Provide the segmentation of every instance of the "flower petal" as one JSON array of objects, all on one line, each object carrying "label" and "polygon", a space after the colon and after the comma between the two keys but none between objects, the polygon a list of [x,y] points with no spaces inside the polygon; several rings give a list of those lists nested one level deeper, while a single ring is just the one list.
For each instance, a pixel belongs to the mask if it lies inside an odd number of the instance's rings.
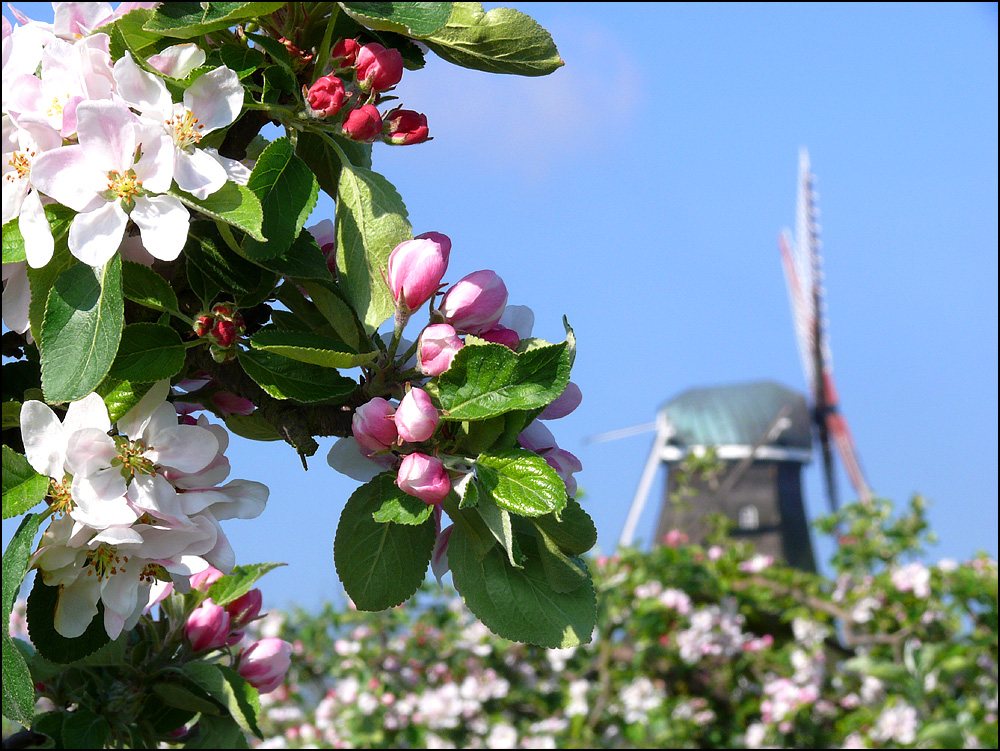
[{"label": "flower petal", "polygon": [[63,480],[66,445],[66,440],[62,424],[51,408],[38,400],[29,400],[23,404],[20,413],[20,424],[26,459],[38,473],[54,478],[59,482]]},{"label": "flower petal", "polygon": [[176,197],[165,195],[141,197],[135,198],[135,205],[130,215],[135,224],[139,226],[143,245],[150,254],[159,260],[170,261],[174,260],[180,255],[188,236],[190,215],[187,209]]},{"label": "flower petal", "polygon": [[34,268],[40,268],[46,265],[53,255],[54,249],[54,240],[37,191],[33,190],[26,194],[20,208],[19,221],[19,227],[24,241],[25,253],[28,265]]},{"label": "flower petal", "polygon": [[184,105],[198,120],[205,127],[198,132],[206,134],[216,129],[231,124],[241,112],[244,99],[244,90],[235,72],[225,67],[220,67],[199,77],[185,92],[183,98]]},{"label": "flower petal", "polygon": [[107,187],[107,174],[93,165],[83,147],[76,145],[57,148],[39,155],[32,161],[31,182],[37,190],[77,212],[89,212],[107,203],[101,194]]},{"label": "flower petal", "polygon": [[[71,225],[69,235],[69,249],[74,256],[90,266],[101,267],[115,254],[121,244],[129,217],[122,208],[119,199],[106,203],[101,207],[89,212],[77,214]],[[65,179],[72,179],[68,174]]]},{"label": "flower petal", "polygon": [[124,105],[106,100],[81,102],[77,108],[77,129],[79,144],[86,149],[89,159],[103,170],[114,170],[123,173],[133,166],[136,147],[136,118]]},{"label": "flower petal", "polygon": [[174,178],[180,188],[201,200],[222,188],[227,181],[227,172],[224,166],[215,158],[203,150],[197,149],[190,153],[180,149],[175,149]]},{"label": "flower petal", "polygon": [[70,404],[63,422],[65,428],[68,434],[83,428],[96,428],[106,433],[112,429],[107,408],[102,398],[96,393],[92,393],[87,396]]},{"label": "flower petal", "polygon": [[133,440],[139,439],[142,435],[154,412],[167,398],[170,388],[169,380],[162,380],[155,383],[129,412],[117,422],[119,431]]},{"label": "flower petal", "polygon": [[172,100],[166,86],[160,78],[141,69],[132,58],[128,51],[114,64],[114,78],[118,86],[118,94],[130,105],[139,111],[142,115],[164,120],[168,118],[172,110]]},{"label": "flower petal", "polygon": [[83,634],[98,611],[97,603],[100,598],[100,582],[94,577],[78,577],[71,585],[60,587],[54,615],[54,627],[59,634],[67,638],[74,638]]}]

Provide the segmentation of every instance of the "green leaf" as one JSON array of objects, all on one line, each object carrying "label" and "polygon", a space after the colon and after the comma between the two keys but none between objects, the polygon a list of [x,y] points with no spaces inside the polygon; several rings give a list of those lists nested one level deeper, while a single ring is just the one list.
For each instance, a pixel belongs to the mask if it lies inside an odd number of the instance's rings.
[{"label": "green leaf", "polygon": [[222,749],[249,749],[246,738],[238,724],[230,717],[222,717],[204,716],[199,719],[198,724],[199,733],[195,738],[186,742],[184,746],[185,749],[208,749],[215,751]]},{"label": "green leaf", "polygon": [[17,648],[13,640],[5,630],[2,635],[2,712],[5,717],[27,728],[31,726],[35,701],[34,687],[26,661]]},{"label": "green leaf", "polygon": [[529,552],[522,569],[513,569],[508,563],[506,552],[495,546],[480,558],[477,554],[477,542],[464,525],[456,524],[449,542],[448,557],[454,584],[469,608],[491,631],[504,638],[551,648],[566,648],[588,643],[591,639],[597,612],[595,591],[590,582],[572,592],[557,592],[550,585],[540,559]]},{"label": "green leaf", "polygon": [[[337,153],[320,134],[309,131],[304,131],[299,134],[296,152],[306,163],[313,172],[322,190],[335,199],[338,192],[338,185],[342,162]],[[338,146],[352,165],[369,169],[372,165],[371,153],[373,145],[360,143],[334,134],[327,134]]]},{"label": "green leaf", "polygon": [[393,523],[407,525],[420,525],[427,521],[433,513],[433,507],[399,489],[393,481],[392,488],[388,487],[388,483],[383,483],[382,488],[383,493],[381,506],[373,513],[373,519],[379,523]]},{"label": "green leaf", "polygon": [[115,358],[122,332],[124,314],[123,306],[120,256],[115,254],[103,269],[79,264],[62,273],[49,293],[42,325],[40,342],[43,392],[50,403],[65,402],[81,399],[94,390],[107,374]]},{"label": "green leaf", "polygon": [[54,239],[54,253],[52,259],[42,268],[34,269],[29,266],[27,270],[31,294],[31,300],[29,306],[29,316],[32,336],[36,341],[40,341],[42,324],[49,292],[60,274],[78,263],[69,251],[67,238],[75,211],[53,203],[44,210]]},{"label": "green leaf", "polygon": [[263,84],[261,98],[261,103],[272,104],[278,104],[284,93],[297,90],[298,83],[295,75],[287,65],[270,65],[263,70]]},{"label": "green leaf", "polygon": [[204,199],[199,199],[178,189],[171,189],[168,194],[173,195],[191,208],[215,220],[234,226],[259,241],[264,243],[265,237],[262,231],[263,211],[259,198],[247,187],[228,180],[222,188]]},{"label": "green leaf", "polygon": [[563,593],[573,592],[589,580],[589,573],[582,559],[575,557],[571,558],[561,551],[557,545],[542,530],[537,530],[539,543],[538,550],[548,582],[555,591]]},{"label": "green leaf", "polygon": [[354,310],[344,298],[336,286],[304,281],[302,285],[312,299],[312,303],[324,319],[344,342],[359,352],[363,352],[371,348],[371,343],[363,326],[357,317]]},{"label": "green leaf", "polygon": [[2,226],[2,264],[23,262],[26,261],[26,257],[23,237],[20,232],[19,227],[19,220],[15,218]]},{"label": "green leaf", "polygon": [[178,311],[178,301],[173,289],[166,280],[150,268],[142,264],[129,261],[122,261],[122,270],[123,292],[125,298],[149,308],[160,311],[174,313]]},{"label": "green leaf", "polygon": [[249,47],[239,47],[227,45],[220,50],[221,59],[224,65],[234,71],[241,80],[266,65],[267,61],[264,55],[260,50]]},{"label": "green leaf", "polygon": [[575,499],[570,498],[558,518],[553,514],[532,518],[531,523],[542,532],[562,550],[569,555],[582,555],[591,549],[597,542],[597,529],[591,518]]},{"label": "green leaf", "polygon": [[273,425],[255,412],[248,415],[232,414],[225,416],[225,423],[230,432],[250,440],[266,442],[284,440]]},{"label": "green leaf", "polygon": [[209,716],[219,714],[220,710],[215,702],[179,683],[157,683],[152,686],[153,693],[169,706],[179,709],[202,713]]},{"label": "green leaf", "polygon": [[236,296],[248,295],[256,291],[260,285],[265,273],[261,268],[234,252],[225,242],[214,225],[207,223],[199,223],[194,225],[184,249],[189,269],[194,264],[212,285],[220,289],[232,292]]},{"label": "green leaf", "polygon": [[338,283],[344,295],[358,315],[368,333],[372,333],[394,313],[395,307],[384,276],[390,253],[399,243],[412,238],[412,229],[408,221],[405,205],[393,186],[382,176],[365,168],[348,165],[345,155],[342,159],[335,219],[337,242]]},{"label": "green leaf", "polygon": [[364,353],[360,354],[337,339],[307,332],[281,331],[274,327],[265,327],[253,335],[250,340],[251,346],[255,349],[271,352],[302,362],[311,363],[328,368],[353,368],[370,362],[377,356],[376,352]]},{"label": "green leaf", "polygon": [[506,451],[482,453],[475,462],[476,483],[484,496],[491,499],[497,506],[520,516],[539,516],[551,513],[560,513],[566,504],[565,485],[557,473],[538,454],[522,449],[511,449]]},{"label": "green leaf", "polygon": [[323,281],[332,283],[333,278],[322,252],[317,242],[310,232],[300,232],[291,246],[284,254],[275,258],[257,261],[260,266],[283,276],[300,280],[306,279]]},{"label": "green leaf", "polygon": [[467,345],[458,351],[449,369],[437,378],[438,397],[446,420],[482,420],[515,410],[529,410],[545,406],[561,394],[569,381],[570,368],[566,343],[562,343],[518,354],[499,344]]},{"label": "green leaf", "polygon": [[65,748],[70,749],[98,749],[103,748],[111,732],[110,726],[105,718],[79,706],[74,712],[68,714],[62,725],[62,741]]},{"label": "green leaf", "polygon": [[126,325],[123,331],[119,349],[109,374],[114,379],[135,381],[154,382],[176,375],[184,366],[186,350],[180,335],[171,327],[155,323],[135,323]]},{"label": "green leaf", "polygon": [[290,399],[305,403],[311,403],[332,400],[343,400],[354,392],[358,386],[356,382],[340,375],[336,371],[317,365],[305,363],[268,352],[256,350],[248,350],[238,353],[239,361],[245,372],[270,395],[277,399]]},{"label": "green leaf", "polygon": [[[506,552],[510,565],[516,568],[522,568],[521,562],[525,559],[517,541],[512,527],[510,513],[500,508],[489,500],[475,504],[476,511],[494,536]],[[474,490],[477,486],[470,483],[469,490]]]},{"label": "green leaf", "polygon": [[304,161],[295,155],[293,146],[288,138],[280,138],[268,145],[258,159],[250,176],[247,186],[259,199],[263,212],[262,235],[268,239],[265,243],[251,236],[243,241],[243,250],[247,257],[256,261],[272,259],[283,255],[290,248],[316,203],[319,189],[316,179]]},{"label": "green leaf", "polygon": [[143,29],[174,38],[187,39],[228,28],[238,23],[275,12],[284,6],[284,2],[171,2],[159,4],[156,11],[144,25]]},{"label": "green leaf", "polygon": [[214,302],[221,291],[221,287],[217,284],[207,275],[203,273],[196,263],[188,261],[185,265],[185,271],[189,286],[194,293],[207,309]]},{"label": "green leaf", "polygon": [[449,20],[443,28],[420,38],[430,49],[447,61],[460,66],[486,72],[534,76],[548,75],[564,64],[550,34],[529,16],[508,8],[496,8],[485,14],[481,3],[455,2]]},{"label": "green leaf", "polygon": [[108,410],[111,422],[115,423],[137,405],[141,399],[153,385],[151,382],[143,383],[135,383],[131,381],[112,378],[108,377],[96,389],[103,399]]},{"label": "green leaf", "polygon": [[401,604],[416,592],[425,576],[436,537],[435,527],[431,518],[417,526],[395,523],[378,523],[372,517],[386,501],[395,497],[398,492],[392,473],[384,473],[354,491],[341,514],[334,545],[334,559],[337,572],[347,592],[359,610],[383,610]]},{"label": "green leaf", "polygon": [[22,405],[20,401],[9,401],[2,404],[2,427],[4,431],[10,428],[18,428],[20,424],[19,416]]},{"label": "green leaf", "polygon": [[38,474],[30,465],[25,457],[13,450],[5,444],[2,448],[2,515],[4,519],[23,514],[45,498],[49,485],[49,478]]},{"label": "green leaf", "polygon": [[36,715],[32,723],[32,731],[44,734],[52,739],[53,745],[49,746],[45,745],[39,746],[40,748],[61,747],[62,726],[67,713],[60,710],[55,710]]},{"label": "green leaf", "polygon": [[244,732],[251,732],[259,738],[263,738],[256,721],[260,711],[258,692],[238,674],[229,668],[211,663],[193,661],[186,664],[183,669],[185,676],[229,710],[230,714]]},{"label": "green leaf", "polygon": [[211,585],[208,594],[217,605],[224,606],[242,596],[251,590],[253,586],[263,575],[276,568],[287,565],[283,563],[258,563],[238,566],[229,574],[221,578]]},{"label": "green leaf", "polygon": [[[96,29],[94,33],[107,33],[110,37],[110,53],[113,60],[117,60],[124,56],[125,51],[131,51],[135,53],[150,46],[162,38],[160,34],[146,31],[143,26],[155,12],[151,9],[143,8],[138,8],[129,12],[111,24],[107,24]],[[142,66],[144,56],[136,54],[137,59]]]},{"label": "green leaf", "polygon": [[93,653],[110,641],[105,629],[102,603],[98,603],[98,612],[82,635],[71,639],[63,636],[54,629],[54,619],[56,607],[60,593],[60,588],[45,585],[41,576],[36,576],[31,592],[28,597],[26,612],[30,637],[39,654],[51,662],[59,664],[73,663]]},{"label": "green leaf", "polygon": [[349,16],[359,23],[371,29],[396,32],[410,36],[426,36],[441,29],[449,19],[451,12],[451,3],[439,2],[344,2],[341,6]]}]

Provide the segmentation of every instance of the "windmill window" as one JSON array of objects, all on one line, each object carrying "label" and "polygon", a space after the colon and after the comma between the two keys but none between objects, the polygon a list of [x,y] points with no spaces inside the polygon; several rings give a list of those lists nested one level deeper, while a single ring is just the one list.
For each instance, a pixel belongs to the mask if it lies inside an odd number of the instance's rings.
[{"label": "windmill window", "polygon": [[756,506],[752,505],[746,505],[740,509],[738,516],[738,524],[740,529],[747,530],[757,529],[760,525],[759,512]]}]

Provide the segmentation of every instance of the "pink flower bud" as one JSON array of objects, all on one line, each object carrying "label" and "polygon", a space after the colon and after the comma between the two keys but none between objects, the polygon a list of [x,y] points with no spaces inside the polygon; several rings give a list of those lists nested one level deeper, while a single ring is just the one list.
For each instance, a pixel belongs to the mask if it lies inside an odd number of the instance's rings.
[{"label": "pink flower bud", "polygon": [[424,501],[428,505],[439,503],[447,496],[451,488],[450,478],[441,461],[437,458],[420,453],[415,453],[404,457],[399,469],[396,483],[401,490]]},{"label": "pink flower bud", "polygon": [[426,327],[418,339],[418,367],[421,372],[429,376],[438,376],[449,368],[456,353],[465,345],[453,327],[447,324],[434,324]]},{"label": "pink flower bud", "polygon": [[191,576],[189,580],[190,587],[196,591],[207,592],[211,586],[224,575],[221,571],[211,566],[204,570]]},{"label": "pink flower bud", "polygon": [[578,386],[571,381],[560,396],[548,405],[536,419],[547,420],[559,419],[573,412],[579,405],[582,401],[582,393]]},{"label": "pink flower bud", "polygon": [[401,401],[394,415],[394,419],[400,442],[421,442],[429,439],[435,431],[439,421],[439,414],[427,392],[419,388],[411,388]]},{"label": "pink flower bud", "polygon": [[452,286],[443,299],[439,312],[447,323],[451,324],[458,332],[479,335],[489,330],[495,326],[504,312],[507,299],[507,290],[502,280],[494,271],[482,270],[471,273]]},{"label": "pink flower bud", "polygon": [[243,628],[255,619],[259,615],[262,605],[262,595],[259,589],[255,588],[229,603],[225,608],[229,615],[232,628],[237,629]]},{"label": "pink flower bud", "polygon": [[360,406],[355,412],[352,421],[352,431],[355,439],[358,444],[373,454],[388,449],[396,442],[398,437],[396,425],[393,419],[395,408],[386,400],[379,396]]},{"label": "pink flower bud", "polygon": [[240,652],[239,659],[238,673],[261,693],[269,693],[280,686],[290,666],[292,647],[290,643],[275,637],[261,639]]},{"label": "pink flower bud", "polygon": [[361,46],[355,39],[345,39],[338,42],[332,49],[330,53],[330,60],[333,65],[339,69],[349,68],[355,64]]},{"label": "pink flower bud", "polygon": [[429,132],[426,115],[410,110],[406,110],[397,108],[389,112],[386,116],[383,127],[384,140],[395,145],[410,145],[424,142],[429,140]]},{"label": "pink flower bud", "polygon": [[380,92],[385,91],[393,87],[401,80],[403,73],[403,61],[401,53],[396,49],[387,49],[377,43],[370,43],[365,45],[358,51],[355,64],[358,82],[361,89],[366,92],[373,90]]},{"label": "pink flower bud", "polygon": [[230,615],[224,608],[214,603],[209,597],[196,609],[189,616],[184,627],[185,636],[195,652],[200,652],[208,649],[219,648],[225,645],[230,630]]},{"label": "pink flower bud", "polygon": [[432,239],[415,239],[399,243],[391,253],[388,262],[388,282],[391,293],[398,309],[408,313],[418,308],[429,299],[438,289],[448,264],[448,255],[441,244]]},{"label": "pink flower bud", "polygon": [[428,231],[416,236],[414,239],[421,240],[432,240],[440,245],[446,262],[450,259],[450,254],[452,247],[452,243],[449,237],[441,233],[433,231]]},{"label": "pink flower bud", "polygon": [[521,342],[516,331],[497,325],[489,330],[478,335],[482,339],[505,346],[515,351]]},{"label": "pink flower bud", "polygon": [[554,448],[544,452],[542,456],[545,460],[556,472],[564,482],[568,496],[573,498],[576,494],[578,489],[577,482],[573,476],[574,473],[582,470],[582,464],[576,456],[564,449]]},{"label": "pink flower bud", "polygon": [[225,416],[230,414],[249,415],[254,411],[254,402],[226,391],[218,391],[211,398],[212,403],[221,415]]},{"label": "pink flower bud", "polygon": [[318,79],[308,90],[307,99],[309,107],[317,117],[329,118],[335,115],[341,110],[346,98],[351,95],[346,93],[342,79],[336,76],[330,75]]},{"label": "pink flower bud", "polygon": [[345,136],[357,141],[367,142],[375,139],[382,131],[382,123],[380,114],[374,105],[367,104],[350,112],[343,124],[343,132]]}]

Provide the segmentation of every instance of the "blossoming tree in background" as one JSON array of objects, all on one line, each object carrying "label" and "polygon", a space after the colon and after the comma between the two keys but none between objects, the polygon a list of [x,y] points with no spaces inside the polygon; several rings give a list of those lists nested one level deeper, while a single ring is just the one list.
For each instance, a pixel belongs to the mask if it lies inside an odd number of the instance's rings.
[{"label": "blossoming tree in background", "polygon": [[[262,606],[253,584],[270,566],[236,563],[253,552],[232,550],[222,523],[259,516],[270,494],[258,481],[229,478],[229,432],[260,441],[285,441],[306,461],[318,451],[317,436],[337,436],[328,464],[363,483],[345,505],[334,544],[335,569],[358,609],[384,611],[411,598],[432,566],[438,576],[448,569],[472,613],[504,638],[566,649],[590,641],[596,617],[596,594],[583,556],[597,541],[593,523],[574,498],[579,464],[540,422],[567,415],[581,400],[569,377],[576,349],[572,329],[556,344],[532,337],[532,310],[508,304],[505,284],[494,270],[453,270],[451,240],[441,232],[413,233],[402,198],[372,166],[373,143],[410,146],[429,139],[428,119],[390,94],[431,53],[457,65],[497,73],[544,76],[563,64],[548,33],[517,10],[484,11],[478,3],[172,3],[55,3],[52,24],[21,16],[3,26],[3,320],[3,516],[23,518],[3,558],[3,621],[10,626],[15,595],[29,569],[38,571],[24,612],[31,643],[3,634],[3,714],[29,729],[22,744],[48,736],[67,746],[152,745],[164,741],[229,748],[257,728],[258,693],[276,690],[288,666],[290,644],[244,636]],[[334,217],[312,217],[321,189],[337,204]],[[50,712],[35,713],[36,691],[52,703]],[[271,142],[260,135],[268,123],[281,129]]]}]

